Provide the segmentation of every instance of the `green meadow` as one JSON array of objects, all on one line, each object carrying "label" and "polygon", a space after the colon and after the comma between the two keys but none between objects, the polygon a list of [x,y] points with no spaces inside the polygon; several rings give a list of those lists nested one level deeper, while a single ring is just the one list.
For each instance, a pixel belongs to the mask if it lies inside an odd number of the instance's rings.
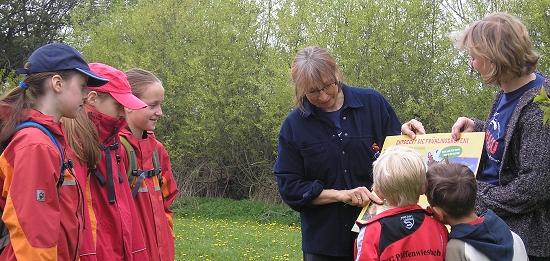
[{"label": "green meadow", "polygon": [[280,204],[270,204],[255,202],[247,200],[236,201],[227,199],[211,198],[207,199],[181,199],[174,204],[174,224],[176,236],[176,260],[301,260],[302,256],[301,252],[299,219],[297,214],[284,205]]}]

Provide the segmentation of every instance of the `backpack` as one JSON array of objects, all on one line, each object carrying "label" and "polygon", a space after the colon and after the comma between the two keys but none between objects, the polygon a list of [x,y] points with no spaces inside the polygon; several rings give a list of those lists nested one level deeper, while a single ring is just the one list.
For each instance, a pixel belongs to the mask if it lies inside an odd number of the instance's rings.
[{"label": "backpack", "polygon": [[129,164],[127,174],[132,192],[132,196],[136,197],[138,192],[146,192],[149,190],[146,188],[140,188],[146,178],[157,177],[159,186],[157,188],[155,185],[155,191],[160,190],[162,186],[163,180],[161,166],[158,151],[156,147],[153,151],[153,169],[149,170],[144,170],[138,169],[137,162],[137,157],[134,149],[125,137],[119,135],[120,140],[126,151],[128,156]]},{"label": "backpack", "polygon": [[[14,133],[22,129],[31,127],[36,128],[40,130],[49,137],[52,142],[55,146],[61,156],[60,169],[60,177],[56,185],[58,189],[61,187],[64,181],[64,174],[65,169],[72,167],[72,161],[65,162],[64,152],[59,142],[48,129],[39,123],[30,120],[28,121],[24,121],[17,125]],[[4,222],[0,220],[0,252],[6,247],[10,240],[9,232]],[[1,216],[4,210],[0,210],[0,214]]]}]

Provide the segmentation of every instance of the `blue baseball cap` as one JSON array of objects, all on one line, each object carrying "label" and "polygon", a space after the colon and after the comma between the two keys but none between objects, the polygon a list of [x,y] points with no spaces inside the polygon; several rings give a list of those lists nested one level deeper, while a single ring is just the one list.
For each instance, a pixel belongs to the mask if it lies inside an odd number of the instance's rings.
[{"label": "blue baseball cap", "polygon": [[109,80],[99,76],[91,71],[88,65],[79,52],[71,46],[60,43],[51,43],[40,47],[31,54],[24,68],[19,68],[16,70],[17,74],[30,74],[44,72],[50,72],[66,70],[75,70],[80,72],[88,77],[87,85],[91,87],[97,87],[106,84]]}]

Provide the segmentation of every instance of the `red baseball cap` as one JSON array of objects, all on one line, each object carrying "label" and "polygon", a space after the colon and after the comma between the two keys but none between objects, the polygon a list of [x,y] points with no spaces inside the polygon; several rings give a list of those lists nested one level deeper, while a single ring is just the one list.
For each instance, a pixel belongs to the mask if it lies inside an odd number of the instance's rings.
[{"label": "red baseball cap", "polygon": [[124,72],[107,65],[99,63],[90,63],[89,66],[92,71],[93,72],[109,80],[107,84],[101,85],[103,86],[93,88],[94,91],[108,93],[118,102],[127,108],[135,110],[143,108],[148,105],[132,94],[131,87]]}]

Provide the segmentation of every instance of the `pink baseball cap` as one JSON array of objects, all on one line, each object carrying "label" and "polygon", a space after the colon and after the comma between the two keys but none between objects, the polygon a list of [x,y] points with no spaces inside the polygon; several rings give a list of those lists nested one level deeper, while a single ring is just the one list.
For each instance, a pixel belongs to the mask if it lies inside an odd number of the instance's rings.
[{"label": "pink baseball cap", "polygon": [[99,87],[94,87],[93,90],[99,92],[109,93],[114,99],[125,107],[129,109],[137,110],[143,108],[148,105],[132,94],[131,87],[124,72],[107,65],[99,63],[90,63],[89,66],[91,71],[109,80],[109,82]]}]

